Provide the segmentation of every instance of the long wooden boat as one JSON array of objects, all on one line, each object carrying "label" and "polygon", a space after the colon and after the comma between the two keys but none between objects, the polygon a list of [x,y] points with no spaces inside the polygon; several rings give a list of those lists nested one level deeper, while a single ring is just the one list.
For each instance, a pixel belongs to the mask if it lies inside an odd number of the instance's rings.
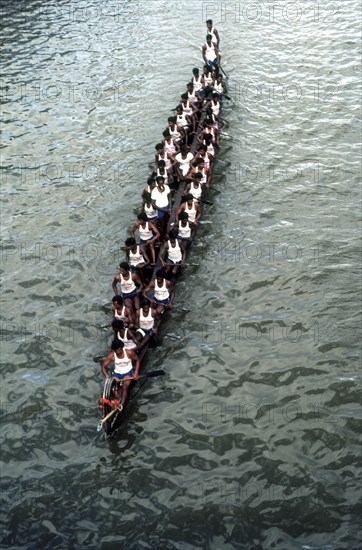
[{"label": "long wooden boat", "polygon": [[[102,419],[98,425],[103,427],[107,435],[113,439],[117,437],[124,424],[130,416],[132,403],[134,395],[147,380],[147,378],[131,384],[128,393],[128,397],[122,412],[118,411],[114,406],[120,399],[120,393],[121,389],[118,382],[112,377],[106,379],[102,389],[100,401],[100,407],[102,410]],[[173,197],[170,217],[167,224],[167,234],[174,222],[185,192],[186,181],[181,181]],[[207,103],[202,109],[197,128],[192,142],[190,148],[190,153],[195,154],[199,145],[198,138],[205,125]],[[141,364],[140,373],[142,375],[142,366],[145,361],[145,357],[150,347],[150,342],[141,349],[139,355]],[[156,273],[161,266],[161,260],[159,253],[152,274],[151,281],[156,278]],[[214,170],[219,149],[215,151],[215,156],[210,178],[210,183],[212,180],[212,171]],[[156,320],[155,325],[158,330],[163,317]],[[203,188],[201,198],[201,202],[205,195],[207,189]],[[205,99],[211,100],[211,94]],[[220,117],[222,113],[222,104],[219,116]],[[138,390],[132,389],[138,386]],[[195,233],[192,239],[195,240]],[[226,78],[223,82],[228,82]],[[222,102],[220,97],[220,104]],[[176,283],[176,277],[174,282]]]}]

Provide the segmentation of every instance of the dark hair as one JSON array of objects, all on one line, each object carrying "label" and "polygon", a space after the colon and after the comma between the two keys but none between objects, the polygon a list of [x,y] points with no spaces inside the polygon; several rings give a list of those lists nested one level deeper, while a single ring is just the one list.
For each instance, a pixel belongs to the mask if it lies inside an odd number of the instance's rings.
[{"label": "dark hair", "polygon": [[194,180],[195,179],[201,180],[203,176],[202,175],[199,171],[198,174],[197,172],[194,176]]},{"label": "dark hair", "polygon": [[183,107],[180,105],[179,104],[176,108],[176,109],[177,112],[181,112],[182,114],[183,110]]},{"label": "dark hair", "polygon": [[211,24],[212,26],[212,22],[213,23],[211,19],[209,19],[205,22],[208,24]]},{"label": "dark hair", "polygon": [[[137,217],[138,219],[143,221],[147,221],[147,216],[145,212],[142,212],[137,215]],[[151,195],[149,195],[150,197],[150,201],[151,199]]]},{"label": "dark hair", "polygon": [[151,202],[152,198],[151,200],[151,194],[146,191],[144,191],[142,195],[142,198],[147,202]]},{"label": "dark hair", "polygon": [[123,330],[124,328],[124,322],[121,320],[116,319],[112,321],[111,325],[112,329],[117,330]]},{"label": "dark hair", "polygon": [[183,93],[182,95],[181,93],[181,99],[186,100],[188,100],[188,95],[187,93]]},{"label": "dark hair", "polygon": [[211,34],[207,34],[206,37],[206,41],[211,41],[212,39],[212,35]]},{"label": "dark hair", "polygon": [[164,176],[157,176],[156,179],[157,184],[161,179],[163,183],[165,179]]},{"label": "dark hair", "polygon": [[177,236],[177,231],[175,229],[171,229],[169,232],[169,239],[172,240],[176,240]]},{"label": "dark hair", "polygon": [[163,135],[165,139],[166,138],[171,137],[171,135],[168,128],[167,128],[163,131]]},{"label": "dark hair", "polygon": [[121,270],[122,269],[129,271],[130,269],[130,267],[128,263],[126,262],[121,262],[119,266]]},{"label": "dark hair", "polygon": [[112,351],[116,351],[118,349],[122,349],[124,348],[124,344],[121,340],[117,339],[116,339],[112,341],[111,347]]},{"label": "dark hair", "polygon": [[202,144],[200,144],[198,148],[199,152],[201,150],[206,152],[207,150],[207,149],[206,145]]},{"label": "dark hair", "polygon": [[191,200],[193,200],[194,197],[193,196],[191,193],[187,193],[189,194],[186,194],[184,198],[185,200],[185,202],[187,202]]},{"label": "dark hair", "polygon": [[194,87],[193,82],[188,82],[186,86],[188,87],[192,87],[193,90]]},{"label": "dark hair", "polygon": [[160,279],[161,277],[164,278],[164,271],[162,269],[158,269],[160,270],[157,270],[156,275],[157,279],[159,277]]},{"label": "dark hair", "polygon": [[135,238],[131,237],[130,237],[126,239],[125,244],[128,247],[132,246],[137,243],[136,242]]},{"label": "dark hair", "polygon": [[179,220],[185,219],[188,220],[189,216],[189,214],[187,212],[183,211],[182,211],[179,216]]},{"label": "dark hair", "polygon": [[119,305],[123,305],[123,299],[121,295],[116,295],[112,298],[112,302],[117,302]]},{"label": "dark hair", "polygon": [[171,116],[167,118],[168,122],[171,122],[176,123],[176,117],[172,116]]},{"label": "dark hair", "polygon": [[166,166],[166,164],[164,160],[161,160],[157,163],[159,168],[160,166],[161,168]]},{"label": "dark hair", "polygon": [[199,69],[198,68],[194,68],[192,71],[193,74],[195,75],[199,74]]},{"label": "dark hair", "polygon": [[164,147],[162,143],[158,143],[157,145],[156,143],[155,149],[158,150],[162,150]]}]

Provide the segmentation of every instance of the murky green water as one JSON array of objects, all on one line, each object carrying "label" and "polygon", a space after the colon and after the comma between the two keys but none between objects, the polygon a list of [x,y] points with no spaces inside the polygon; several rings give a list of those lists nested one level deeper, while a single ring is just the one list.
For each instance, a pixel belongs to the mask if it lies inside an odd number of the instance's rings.
[{"label": "murky green water", "polygon": [[[126,2],[31,1],[0,3],[3,13],[2,256],[1,511],[3,548],[252,549],[358,549],[361,541],[359,512],[360,434],[360,286],[359,89],[358,24],[360,13],[358,2],[249,3],[195,2],[191,0]],[[214,184],[221,192],[211,191],[190,261],[199,265],[188,269],[177,284],[176,308],[162,329],[182,339],[165,338],[163,346],[149,353],[146,368],[165,368],[167,375],[142,386],[134,401],[131,417],[120,440],[109,444],[97,431],[100,365],[92,358],[107,353],[109,336],[98,327],[108,322],[112,280],[122,254],[120,249],[135,216],[157,142],[194,66],[201,66],[200,50],[206,17],[212,17],[220,30],[225,71],[230,75],[230,101],[223,111],[227,124]]]}]

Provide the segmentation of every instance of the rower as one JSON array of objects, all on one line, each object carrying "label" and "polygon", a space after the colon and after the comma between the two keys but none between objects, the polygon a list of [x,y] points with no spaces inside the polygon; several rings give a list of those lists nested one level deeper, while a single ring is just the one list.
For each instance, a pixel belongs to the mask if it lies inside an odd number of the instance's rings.
[{"label": "rower", "polygon": [[145,188],[144,187],[144,192],[151,194],[153,189],[155,188],[156,184],[155,178],[157,174],[156,172],[152,172],[152,174],[147,180],[147,184]]},{"label": "rower", "polygon": [[176,124],[176,117],[172,116],[168,118],[168,130],[175,144],[181,145],[181,143],[184,139],[185,137],[185,133],[182,127]]},{"label": "rower", "polygon": [[188,143],[189,135],[193,127],[193,124],[190,116],[186,115],[184,112],[182,105],[178,105],[176,108],[176,122],[177,126],[182,128],[185,134],[185,139],[184,141],[186,145]]},{"label": "rower", "polygon": [[172,228],[169,232],[169,238],[165,242],[160,253],[160,255],[162,266],[166,268],[166,273],[168,272],[170,267],[173,266],[171,271],[172,275],[176,275],[178,272],[181,266],[185,267],[186,249],[183,244],[180,243],[177,238],[177,231]]},{"label": "rower", "polygon": [[214,92],[212,95],[212,100],[210,104],[210,107],[214,116],[218,117],[220,113],[221,109],[220,97],[219,94]]},{"label": "rower", "polygon": [[202,47],[202,54],[206,65],[210,66],[211,69],[215,71],[216,77],[219,73],[219,54],[218,49],[215,42],[212,41],[212,35],[207,34],[206,39],[206,43]]},{"label": "rower", "polygon": [[125,327],[123,321],[119,320],[114,320],[111,325],[114,332],[115,339],[122,341],[126,350],[130,350],[137,351],[137,345],[138,343],[135,337],[135,334],[133,330]]},{"label": "rower", "polygon": [[158,162],[162,160],[162,161],[166,162],[165,163],[166,170],[170,170],[174,164],[175,162],[174,156],[165,150],[164,144],[160,143],[159,143],[155,146],[156,152],[155,157],[156,167],[158,166]]},{"label": "rower", "polygon": [[205,64],[203,68],[203,75],[205,86],[212,87],[214,86],[215,78],[213,73],[209,65]]},{"label": "rower", "polygon": [[[160,238],[160,234],[156,225],[150,222],[145,212],[141,212],[141,213],[137,215],[137,220],[134,225],[131,231],[132,238],[135,238],[135,232],[138,230],[140,238],[140,243],[144,248],[145,250],[149,249],[151,253],[152,259],[152,264],[150,265],[155,265],[156,261],[156,257],[154,244],[156,240]],[[151,206],[157,218],[157,213],[151,203]]]},{"label": "rower", "polygon": [[195,180],[197,179],[201,185],[202,186],[210,187],[209,186],[211,175],[211,173],[207,170],[205,166],[204,160],[201,156],[199,158],[195,160],[194,165],[195,166],[190,176]]},{"label": "rower", "polygon": [[164,178],[164,182],[165,184],[169,184],[170,183],[169,178],[170,180],[168,171],[166,168],[166,164],[164,160],[159,160],[157,164],[157,176],[161,176]]},{"label": "rower", "polygon": [[211,153],[207,151],[207,147],[205,144],[201,144],[199,147],[197,152],[194,158],[194,162],[195,161],[200,158],[204,159],[204,164],[205,168],[209,173],[210,169],[210,168],[214,160],[214,157]]},{"label": "rower", "polygon": [[188,117],[191,122],[193,132],[195,131],[196,127],[196,111],[199,111],[198,110],[195,104],[191,102],[188,98],[188,95],[189,94],[185,93],[181,95],[180,102],[181,100],[180,106],[181,106],[183,110],[183,114],[187,117]]},{"label": "rower", "polygon": [[[148,286],[145,290],[144,294],[145,296],[155,308],[155,312],[160,315],[165,311],[166,307],[173,308],[173,301],[175,292],[171,282],[164,277],[164,271],[161,269],[156,272],[156,277]],[[154,291],[153,298],[149,298],[147,294],[153,289]]]},{"label": "rower", "polygon": [[194,157],[194,155],[190,152],[188,150],[186,146],[182,146],[180,151],[181,152],[176,155],[175,159],[178,163],[179,177],[181,179],[185,178],[191,168],[191,163]]},{"label": "rower", "polygon": [[202,143],[204,136],[209,135],[213,136],[212,137],[212,143],[218,145],[219,145],[219,130],[214,125],[218,123],[212,114],[211,115],[207,115],[205,121],[205,126],[198,136],[198,141]]},{"label": "rower", "polygon": [[196,95],[193,83],[192,82],[188,82],[186,86],[187,90],[187,97],[189,101],[192,105],[198,102],[198,98]]},{"label": "rower", "polygon": [[129,309],[125,306],[121,295],[115,295],[112,299],[112,309],[114,316],[114,320],[122,320],[126,326],[132,326],[132,314]]},{"label": "rower", "polygon": [[185,248],[188,248],[192,241],[193,235],[194,235],[195,227],[193,223],[189,221],[189,215],[184,211],[180,213],[177,226],[178,238],[179,242],[183,244]]},{"label": "rower", "polygon": [[140,309],[138,313],[137,322],[138,326],[143,330],[144,330],[146,334],[156,333],[157,329],[155,327],[156,312],[150,307],[150,304],[147,300]]},{"label": "rower", "polygon": [[164,183],[164,176],[156,176],[156,186],[153,190],[151,195],[152,203],[154,207],[157,211],[158,222],[160,227],[160,231],[161,235],[165,233],[166,228],[167,216],[170,212],[171,203],[170,192],[170,187]]},{"label": "rower", "polygon": [[[112,373],[113,378],[117,380],[122,386],[122,392],[121,403],[117,406],[121,412],[126,402],[128,392],[128,388],[132,380],[123,380],[131,377],[136,380],[138,377],[140,366],[140,359],[133,350],[125,350],[123,342],[114,339],[111,346],[112,351],[107,356],[103,362],[102,367],[102,371],[106,379],[110,377],[106,368],[114,361],[114,370]],[[135,367],[133,371],[132,360],[135,364]]]},{"label": "rower", "polygon": [[184,211],[188,214],[189,218],[188,219],[196,226],[201,216],[202,212],[198,202],[194,200],[192,194],[188,194],[184,197],[184,201],[180,206],[176,216],[176,220],[178,221],[180,213]]},{"label": "rower", "polygon": [[156,221],[157,219],[157,212],[154,208],[152,204],[151,193],[148,193],[144,191],[142,195],[143,201],[143,209],[148,221],[152,223]]},{"label": "rower", "polygon": [[126,262],[121,262],[119,274],[115,276],[112,285],[112,287],[114,294],[118,294],[117,289],[117,284],[120,283],[121,289],[121,293],[125,306],[130,310],[133,321],[134,315],[133,309],[137,311],[140,307],[139,295],[142,291],[143,285],[137,273],[135,272],[131,272],[129,264]]},{"label": "rower", "polygon": [[165,152],[173,156],[179,151],[180,147],[179,143],[172,137],[170,133],[169,128],[167,128],[167,129],[163,131],[163,138],[164,136],[163,143]]},{"label": "rower", "polygon": [[213,136],[207,133],[203,135],[203,142],[202,144],[206,146],[206,152],[211,154],[213,158],[214,156],[215,158],[215,148],[213,142]]},{"label": "rower", "polygon": [[216,81],[214,84],[214,92],[218,93],[221,100],[223,95],[227,94],[227,88],[225,82],[224,82],[222,74],[218,74]]},{"label": "rower", "polygon": [[192,71],[193,75],[192,82],[195,93],[202,89],[204,85],[204,81],[203,76],[199,74],[199,70],[198,68],[194,68]]},{"label": "rower", "polygon": [[193,197],[193,199],[200,203],[203,188],[202,190],[201,178],[202,180],[202,175],[201,173],[193,174],[193,178],[191,182],[185,187],[186,194],[191,194]]},{"label": "rower", "polygon": [[216,43],[217,48],[219,49],[220,39],[219,33],[215,27],[213,27],[213,21],[210,19],[209,18],[206,22],[207,29],[208,35],[209,33],[212,37],[212,41],[215,43]]},{"label": "rower", "polygon": [[127,262],[130,264],[132,272],[137,272],[142,280],[141,274],[141,270],[145,267],[146,263],[149,264],[150,262],[145,250],[145,248],[142,243],[138,245],[134,237],[130,237],[125,240]]}]

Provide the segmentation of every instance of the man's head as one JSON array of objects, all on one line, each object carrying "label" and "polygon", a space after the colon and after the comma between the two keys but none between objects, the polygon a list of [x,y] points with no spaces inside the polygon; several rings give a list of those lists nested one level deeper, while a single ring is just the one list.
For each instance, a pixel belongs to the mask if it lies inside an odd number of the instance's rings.
[{"label": "man's head", "polygon": [[116,339],[112,341],[111,348],[115,353],[120,352],[124,349],[124,343],[118,339]]}]

